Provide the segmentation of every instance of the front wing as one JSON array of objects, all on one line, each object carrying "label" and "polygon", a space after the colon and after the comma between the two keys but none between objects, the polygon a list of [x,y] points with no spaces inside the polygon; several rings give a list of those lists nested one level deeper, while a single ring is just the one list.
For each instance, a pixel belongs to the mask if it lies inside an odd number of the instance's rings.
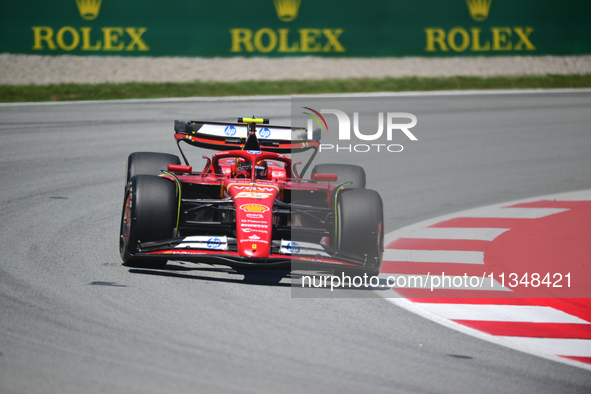
[{"label": "front wing", "polygon": [[257,258],[238,255],[235,238],[223,236],[190,236],[140,244],[138,251],[131,256],[135,258],[150,259],[162,259],[186,261],[198,263],[217,264],[235,267],[288,267],[295,263],[297,269],[340,269],[350,271],[366,271],[371,268],[365,257],[335,249],[322,244],[281,240],[273,241],[270,254],[263,258]]}]

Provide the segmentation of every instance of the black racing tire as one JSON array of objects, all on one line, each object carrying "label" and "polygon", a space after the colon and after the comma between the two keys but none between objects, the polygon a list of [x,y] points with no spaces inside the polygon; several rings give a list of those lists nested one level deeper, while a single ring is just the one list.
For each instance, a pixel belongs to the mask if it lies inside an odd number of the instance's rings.
[{"label": "black racing tire", "polygon": [[126,184],[135,176],[140,174],[153,175],[160,175],[162,170],[166,170],[168,165],[171,164],[180,165],[181,162],[178,156],[172,154],[152,152],[136,152],[129,155],[127,162],[127,167]]},{"label": "black racing tire", "polygon": [[353,183],[345,187],[347,188],[366,188],[366,175],[364,169],[358,165],[346,164],[317,164],[312,171],[312,176],[315,174],[336,174],[338,178],[336,183],[351,182]]},{"label": "black racing tire", "polygon": [[336,225],[335,244],[338,249],[366,257],[366,268],[364,272],[371,276],[377,276],[381,270],[383,251],[384,228],[383,223],[383,203],[381,197],[376,191],[368,189],[347,189],[339,192],[337,199],[336,212]]},{"label": "black racing tire", "polygon": [[136,175],[131,179],[125,195],[122,213],[120,237],[120,254],[125,265],[137,267],[157,268],[166,265],[166,259],[138,258],[132,255],[137,252],[138,244],[153,241],[164,240],[173,237],[173,232],[176,225],[178,206],[175,184],[166,178],[150,175]]}]

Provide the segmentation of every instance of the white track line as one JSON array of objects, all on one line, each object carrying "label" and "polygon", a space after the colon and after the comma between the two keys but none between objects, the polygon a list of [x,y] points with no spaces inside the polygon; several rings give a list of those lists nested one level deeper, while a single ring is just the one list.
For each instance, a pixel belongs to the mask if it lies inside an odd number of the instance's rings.
[{"label": "white track line", "polygon": [[585,88],[565,89],[562,88],[558,89],[522,89],[500,90],[458,90],[436,91],[394,92],[352,93],[324,94],[293,95],[245,96],[203,97],[186,97],[151,99],[137,99],[103,100],[70,101],[50,102],[1,103],[0,107],[11,106],[52,105],[54,106],[78,104],[109,104],[113,103],[117,104],[128,103],[167,103],[190,102],[225,102],[229,101],[234,102],[249,102],[254,100],[263,101],[288,100],[294,98],[358,98],[395,97],[422,97],[445,96],[465,96],[488,95],[514,95],[525,94],[530,95],[551,93],[556,94],[591,93],[591,89]]},{"label": "white track line", "polygon": [[500,235],[510,229],[498,228],[457,228],[429,227],[427,228],[418,229],[404,236],[404,238],[438,239],[455,240],[474,240],[491,241],[495,239]]},{"label": "white track line", "polygon": [[499,337],[508,341],[515,341],[522,345],[533,348],[535,348],[545,353],[563,356],[582,357],[591,357],[591,340],[583,339],[544,338],[522,337]]},{"label": "white track line", "polygon": [[462,215],[461,217],[480,218],[504,218],[527,219],[536,219],[552,215],[558,213],[566,211],[568,209],[548,208],[503,208],[505,207],[498,208],[494,207],[492,208],[485,208],[475,212]]},{"label": "white track line", "polygon": [[394,249],[385,249],[383,259],[385,261],[415,262],[430,263],[447,263],[470,264],[484,264],[484,252],[468,251],[450,251],[428,250],[416,250]]},{"label": "white track line", "polygon": [[530,306],[512,305],[450,304],[428,303],[419,303],[420,307],[424,308],[430,312],[435,313],[447,319],[454,320],[488,321],[511,322],[546,323],[562,323],[591,324],[591,323],[562,311],[548,306]]}]

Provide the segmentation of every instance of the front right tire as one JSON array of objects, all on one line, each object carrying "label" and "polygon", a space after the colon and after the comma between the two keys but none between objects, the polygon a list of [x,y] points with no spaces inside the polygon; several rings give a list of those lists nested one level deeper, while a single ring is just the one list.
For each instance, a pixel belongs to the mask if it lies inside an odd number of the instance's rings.
[{"label": "front right tire", "polygon": [[155,268],[164,266],[167,259],[157,258],[147,258],[133,257],[141,243],[163,240],[171,238],[176,224],[178,205],[175,184],[166,178],[150,175],[137,175],[132,177],[126,191],[122,213],[120,233],[120,252],[123,262],[128,266]]},{"label": "front right tire", "polygon": [[140,174],[153,175],[160,175],[162,170],[166,170],[169,164],[181,165],[179,157],[172,154],[153,152],[134,152],[129,155],[127,162],[126,184],[135,176]]},{"label": "front right tire", "polygon": [[377,276],[381,270],[383,251],[384,230],[383,221],[383,203],[381,197],[376,191],[368,189],[346,189],[339,192],[337,198],[335,232],[335,242],[338,249],[365,257],[365,272],[370,276]]}]

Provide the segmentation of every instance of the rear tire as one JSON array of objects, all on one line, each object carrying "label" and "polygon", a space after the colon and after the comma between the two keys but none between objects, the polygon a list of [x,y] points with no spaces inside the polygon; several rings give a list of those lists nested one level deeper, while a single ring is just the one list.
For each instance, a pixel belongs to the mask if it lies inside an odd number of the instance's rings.
[{"label": "rear tire", "polygon": [[132,256],[137,250],[139,245],[146,242],[163,240],[171,238],[176,224],[178,203],[174,183],[167,179],[151,175],[137,175],[131,178],[129,186],[126,191],[122,214],[120,238],[120,252],[122,260],[126,265],[138,267],[163,267],[166,263],[166,259],[138,258]]},{"label": "rear tire", "polygon": [[336,174],[338,178],[337,183],[351,182],[353,183],[344,187],[348,188],[360,188],[362,189],[366,187],[366,175],[364,169],[360,166],[348,164],[321,164],[314,166],[312,171],[312,175],[317,174]]},{"label": "rear tire", "polygon": [[335,239],[337,248],[341,250],[362,256],[366,256],[366,266],[365,273],[371,276],[377,276],[381,270],[383,250],[383,205],[381,197],[376,191],[367,189],[348,189],[340,192],[337,199],[337,207],[336,218],[337,218]]},{"label": "rear tire", "polygon": [[126,185],[135,176],[140,174],[153,175],[160,175],[162,170],[166,170],[169,164],[181,165],[179,157],[171,154],[151,152],[136,152],[129,155],[127,163],[127,168]]}]

